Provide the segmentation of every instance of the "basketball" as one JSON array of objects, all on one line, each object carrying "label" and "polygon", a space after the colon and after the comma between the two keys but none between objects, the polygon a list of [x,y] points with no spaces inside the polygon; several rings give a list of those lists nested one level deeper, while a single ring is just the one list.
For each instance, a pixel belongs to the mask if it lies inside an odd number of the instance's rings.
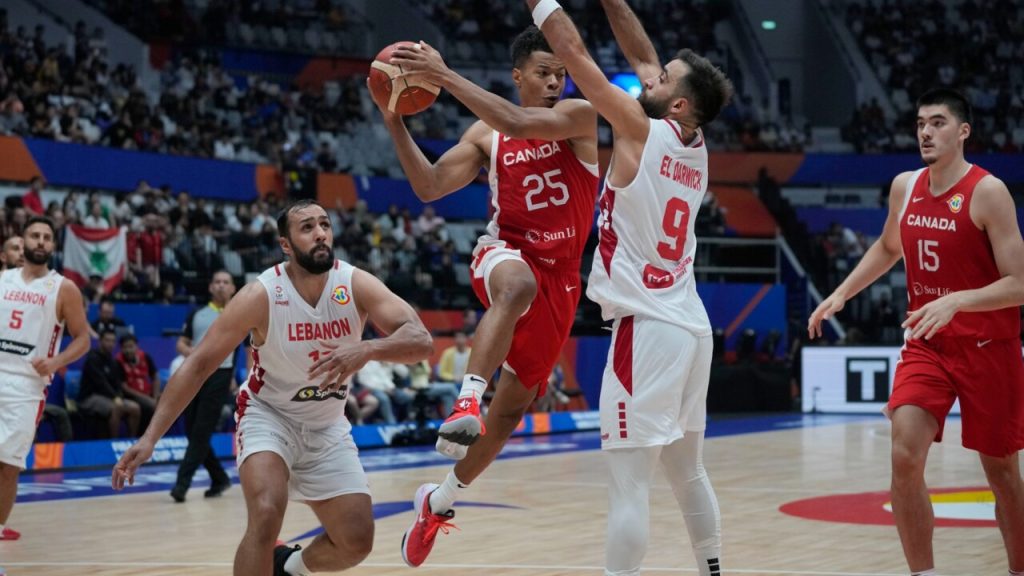
[{"label": "basketball", "polygon": [[410,115],[418,113],[426,109],[435,101],[440,90],[438,86],[417,78],[394,78],[402,72],[401,67],[390,63],[391,55],[398,46],[420,46],[416,42],[397,42],[386,47],[378,53],[371,65],[369,76],[369,88],[373,99],[380,107],[402,115]]}]

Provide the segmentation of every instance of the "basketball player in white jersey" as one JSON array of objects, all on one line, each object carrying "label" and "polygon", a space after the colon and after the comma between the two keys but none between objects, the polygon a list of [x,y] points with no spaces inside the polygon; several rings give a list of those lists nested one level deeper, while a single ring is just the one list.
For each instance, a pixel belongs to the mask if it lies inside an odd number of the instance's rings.
[{"label": "basketball player in white jersey", "polygon": [[712,352],[711,325],[697,293],[692,272],[695,249],[694,221],[708,184],[707,150],[700,127],[714,119],[732,96],[732,85],[722,72],[700,56],[683,49],[663,67],[642,26],[623,0],[601,0],[617,41],[644,86],[638,101],[610,83],[588,53],[573,23],[555,0],[528,0],[536,22],[582,92],[613,127],[613,155],[600,202],[600,240],[586,295],[601,305],[604,318],[613,321],[613,339],[603,379],[600,408],[602,445],[611,467],[606,564],[606,575],[633,575],[638,573],[648,543],[650,482],[656,465],[662,463],[685,520],[701,576],[718,575],[721,543],[718,503],[702,464],[705,406]]},{"label": "basketball player in white jersey", "polygon": [[[73,283],[47,267],[54,250],[55,229],[49,218],[33,217],[27,221],[23,235],[23,267],[6,269],[0,276],[0,541],[18,539],[21,534],[5,526],[16,499],[18,474],[23,469],[45,404],[46,391],[53,373],[84,355],[89,349],[89,332],[80,291]],[[57,353],[65,325],[73,339],[64,351]]]},{"label": "basketball player in white jersey", "polygon": [[[151,457],[155,445],[215,369],[251,333],[253,367],[238,396],[237,423],[238,469],[248,512],[248,525],[234,559],[235,576],[299,575],[348,569],[360,563],[371,551],[375,526],[369,489],[344,411],[351,376],[370,360],[413,363],[430,356],[433,342],[413,309],[370,274],[332,257],[333,233],[327,212],[316,203],[303,199],[284,210],[278,220],[281,247],[288,260],[269,269],[243,288],[228,304],[195,349],[170,379],[151,423],[139,441],[127,451],[111,473],[115,490],[132,483],[137,468]],[[288,499],[307,502],[322,524],[325,531],[303,550],[276,544]],[[367,321],[388,336],[374,340],[360,340]]]}]

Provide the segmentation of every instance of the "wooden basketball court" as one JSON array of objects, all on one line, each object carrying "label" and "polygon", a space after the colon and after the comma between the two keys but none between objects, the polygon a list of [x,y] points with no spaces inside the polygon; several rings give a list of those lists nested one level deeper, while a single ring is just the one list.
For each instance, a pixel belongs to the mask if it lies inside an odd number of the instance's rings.
[{"label": "wooden basketball court", "polygon": [[[710,437],[706,444],[706,464],[719,497],[724,533],[723,574],[882,576],[907,574],[895,527],[799,517],[779,511],[784,504],[811,498],[886,491],[889,483],[889,425],[883,418],[803,417],[795,415],[759,428],[768,430]],[[146,467],[140,479],[146,484],[123,494],[108,495],[109,470],[73,477],[57,475],[26,477],[10,524],[24,534],[18,542],[0,542],[0,563],[10,575],[78,576],[82,575],[149,576],[230,574],[233,554],[246,522],[241,491],[236,485],[219,499],[204,500],[199,477],[185,504],[174,504],[167,493],[174,476],[174,467]],[[424,575],[567,576],[603,573],[607,472],[594,433],[516,441],[509,451],[519,457],[498,460],[473,486],[470,505],[459,506],[456,521],[461,530],[440,537],[429,562],[415,571]],[[402,563],[398,544],[412,517],[410,498],[421,482],[442,480],[449,467],[427,449],[364,451],[377,510],[376,546],[366,563],[346,573],[378,576],[414,573]],[[944,444],[933,446],[927,471],[931,488],[951,491],[939,515],[984,515],[991,502],[968,491],[986,484],[975,454],[959,446],[959,420],[949,420]],[[935,533],[937,568],[944,576],[1005,574],[1006,562],[998,530],[991,524],[981,527],[939,527]],[[653,494],[651,540],[644,574],[696,574],[682,519],[667,483],[659,476]],[[885,514],[877,497],[849,497],[843,508],[830,501],[802,506],[828,516]],[[319,524],[305,505],[291,504],[281,538],[305,544]],[[710,435],[732,423],[711,421]],[[49,495],[60,494],[59,500],[25,501]],[[424,463],[428,466],[385,469]]]}]

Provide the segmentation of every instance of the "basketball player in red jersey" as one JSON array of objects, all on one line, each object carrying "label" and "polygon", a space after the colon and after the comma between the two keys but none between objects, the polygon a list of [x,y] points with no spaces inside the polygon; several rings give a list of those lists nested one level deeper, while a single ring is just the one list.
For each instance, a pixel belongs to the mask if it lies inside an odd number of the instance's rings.
[{"label": "basketball player in red jersey", "polygon": [[[446,67],[439,54],[427,44],[397,50],[391,62],[448,90],[480,119],[433,165],[421,154],[399,117],[382,110],[404,170],[416,194],[428,203],[468,185],[483,168],[488,170],[494,215],[474,251],[471,269],[474,290],[488,310],[480,320],[456,408],[439,429],[438,451],[460,460],[441,485],[423,484],[415,496],[416,519],[403,539],[402,552],[407,565],[420,566],[430,552],[438,529],[445,531],[454,513],[452,505],[496,457],[534,399],[541,395],[569,334],[579,299],[581,255],[592,226],[597,190],[597,120],[595,110],[584,100],[559,100],[565,85],[565,69],[536,28],[528,28],[512,44],[513,80],[519,91],[520,107],[476,86]],[[501,366],[501,374],[484,424],[479,415],[479,403],[489,377]]]},{"label": "basketball player in red jersey", "polygon": [[1007,551],[1010,574],[1024,574],[1024,487],[1019,470],[1018,453],[1024,446],[1024,363],[1021,356],[1019,306],[1024,303],[1024,247],[1012,198],[1003,182],[964,158],[964,142],[970,135],[971,110],[968,101],[956,91],[940,89],[927,92],[918,101],[917,134],[925,169],[899,174],[892,183],[888,218],[881,235],[843,283],[811,314],[808,327],[810,337],[821,336],[821,324],[843,308],[843,304],[889,270],[902,255],[907,272],[909,314],[903,325],[907,332],[886,412],[892,420],[892,507],[909,569],[916,575],[934,575],[932,540],[934,517],[924,478],[924,468],[931,441],[941,441],[945,419],[954,401],[960,399],[964,447],[978,451],[985,474],[996,499],[996,516]]}]

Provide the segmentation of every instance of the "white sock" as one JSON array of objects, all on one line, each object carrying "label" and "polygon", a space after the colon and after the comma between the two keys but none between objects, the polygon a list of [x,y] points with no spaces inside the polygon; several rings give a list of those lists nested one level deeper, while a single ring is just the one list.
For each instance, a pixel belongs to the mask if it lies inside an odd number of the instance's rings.
[{"label": "white sock", "polygon": [[929,570],[918,572],[913,573],[912,576],[937,576],[935,569],[929,569]]},{"label": "white sock", "polygon": [[447,476],[444,482],[435,490],[430,495],[429,502],[432,514],[440,514],[446,512],[451,509],[455,501],[462,496],[461,492],[468,489],[469,485],[460,482],[452,470]]},{"label": "white sock", "polygon": [[302,558],[303,550],[298,550],[290,555],[286,561],[283,569],[289,574],[293,576],[308,576],[312,573],[306,566]]},{"label": "white sock", "polygon": [[1024,575],[1024,571],[1019,571],[1009,570],[1008,572],[1008,576],[1020,576]]},{"label": "white sock", "polygon": [[487,381],[479,376],[472,374],[465,374],[460,392],[459,398],[473,397],[479,404],[483,394],[487,387]]}]

